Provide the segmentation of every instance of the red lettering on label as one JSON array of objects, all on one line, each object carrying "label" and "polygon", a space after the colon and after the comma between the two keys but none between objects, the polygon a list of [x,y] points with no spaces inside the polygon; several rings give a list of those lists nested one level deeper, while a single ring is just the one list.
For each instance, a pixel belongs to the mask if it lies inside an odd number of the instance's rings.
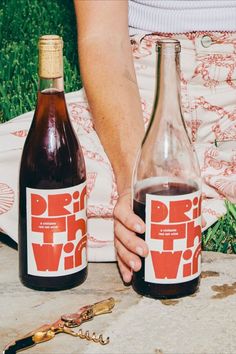
[{"label": "red lettering on label", "polygon": [[183,256],[184,260],[189,260],[192,256],[192,250],[190,249],[188,249],[184,251]]},{"label": "red lettering on label", "polygon": [[65,251],[63,252],[70,253],[74,250],[74,244],[71,242],[69,242],[65,244],[63,250]]},{"label": "red lettering on label", "polygon": [[73,193],[73,199],[76,200],[73,204],[73,212],[76,213],[80,211],[80,203],[79,198],[80,194],[79,191],[77,191]]},{"label": "red lettering on label", "polygon": [[47,203],[43,197],[37,194],[33,194],[32,192],[31,197],[31,214],[34,215],[39,215],[43,214],[46,210],[47,208]]},{"label": "red lettering on label", "polygon": [[68,241],[72,241],[76,239],[76,232],[80,230],[82,235],[80,236],[83,236],[86,232],[86,220],[79,218],[81,219],[76,220],[75,215],[72,215],[67,217],[68,229]]},{"label": "red lettering on label", "polygon": [[75,266],[77,267],[81,265],[82,263],[82,251],[85,247],[86,249],[87,240],[87,236],[84,236],[79,242],[76,248],[75,253]]},{"label": "red lettering on label", "polygon": [[194,221],[187,223],[187,247],[189,248],[194,246],[194,242],[196,237],[198,238],[198,243],[202,242],[201,241],[201,226],[199,225],[194,226]]},{"label": "red lettering on label", "polygon": [[192,251],[190,250],[186,250],[183,255],[184,257],[184,259],[190,259],[191,257],[191,262],[183,265],[183,277],[186,277],[192,275],[197,274],[199,270],[198,267],[199,263],[199,259],[201,252],[201,244],[199,244],[194,253],[192,258]]},{"label": "red lettering on label", "polygon": [[202,196],[200,196],[199,199],[199,203],[198,208],[199,208],[198,212],[198,216],[201,216],[201,212],[202,202]]},{"label": "red lettering on label", "polygon": [[169,221],[171,223],[181,222],[185,222],[191,220],[191,218],[184,214],[190,210],[191,210],[192,204],[191,200],[180,200],[178,201],[170,201]]},{"label": "red lettering on label", "polygon": [[186,277],[191,275],[192,264],[190,263],[186,263],[188,264],[184,264],[183,267],[183,277]]},{"label": "red lettering on label", "polygon": [[193,200],[193,205],[196,206],[197,205],[199,200],[198,197],[195,197]]},{"label": "red lettering on label", "polygon": [[168,279],[176,279],[178,271],[182,253],[182,251],[171,252],[167,252],[151,251],[152,262],[156,278],[163,279],[167,278]]},{"label": "red lettering on label", "polygon": [[192,270],[192,274],[194,274],[198,273],[199,258],[201,253],[201,243],[200,243],[195,251],[194,256],[193,254]]},{"label": "red lettering on label", "polygon": [[66,256],[64,260],[64,269],[66,270],[75,268],[74,267],[74,257],[73,255],[71,256]]},{"label": "red lettering on label", "polygon": [[82,191],[80,197],[80,210],[84,209],[85,207],[86,190],[86,186],[85,186]]},{"label": "red lettering on label", "polygon": [[[191,275],[192,263],[190,262],[191,263],[187,263],[183,265],[183,277],[189,276]],[[183,255],[183,259],[186,260],[190,260],[192,257],[192,250],[190,249],[188,249],[184,251]]]},{"label": "red lettering on label", "polygon": [[[29,274],[38,275],[38,272],[45,272],[49,276],[60,276],[76,272],[75,268],[82,267],[82,270],[86,265],[86,254],[83,250],[86,246],[87,242],[86,229],[87,225],[86,210],[86,187],[84,182],[83,184],[63,189],[59,191],[47,190],[37,190],[38,194],[33,193],[29,190],[30,205],[27,220],[27,227],[31,229],[31,235],[29,242],[30,251],[28,255],[28,268]],[[30,263],[33,257],[34,262]]]},{"label": "red lettering on label", "polygon": [[179,283],[196,278],[199,274],[201,246],[201,203],[200,190],[188,195],[170,196],[148,196],[146,206],[146,221],[152,219],[147,223],[146,232],[146,240],[148,244],[150,252],[145,262],[145,272],[144,277],[147,282],[159,283],[163,284],[172,283]]},{"label": "red lettering on label", "polygon": [[161,222],[165,220],[168,215],[168,210],[167,206],[163,203],[159,201],[151,201],[151,221],[154,222]]},{"label": "red lettering on label", "polygon": [[64,207],[70,205],[72,198],[70,194],[69,193],[66,193],[62,194],[48,195],[48,216],[59,216],[71,214],[71,212],[67,209]]},{"label": "red lettering on label", "polygon": [[199,202],[199,198],[195,197],[193,200],[193,204],[196,208],[193,209],[193,219],[196,219],[199,215],[198,216],[199,208],[198,204]]},{"label": "red lettering on label", "polygon": [[[74,256],[72,255],[70,256],[66,256],[64,260],[64,267],[67,271],[67,269],[72,269],[74,266]],[[64,252],[68,253],[72,253],[72,252],[74,249],[74,244],[72,242],[68,242],[70,243],[65,244],[64,248]]]},{"label": "red lettering on label", "polygon": [[36,266],[38,271],[57,271],[58,269],[61,256],[62,250],[63,245],[61,244],[52,245],[46,244],[41,245],[39,244],[32,243],[34,258],[35,258]]},{"label": "red lettering on label", "polygon": [[[81,266],[82,262],[82,251],[85,247],[86,249],[87,240],[87,236],[84,236],[78,243],[76,247],[75,246],[75,251],[73,255],[65,257],[64,261],[64,265],[65,269],[71,269],[75,267]],[[66,247],[68,245],[67,243]],[[65,251],[65,248],[64,249]]]}]

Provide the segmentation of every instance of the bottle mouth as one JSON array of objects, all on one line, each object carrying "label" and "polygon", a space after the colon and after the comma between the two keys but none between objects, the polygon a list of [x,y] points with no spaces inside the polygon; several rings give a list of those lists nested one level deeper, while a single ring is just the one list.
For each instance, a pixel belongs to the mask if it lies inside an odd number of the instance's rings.
[{"label": "bottle mouth", "polygon": [[171,39],[167,38],[165,39],[161,39],[157,40],[156,45],[156,50],[157,52],[164,51],[168,53],[174,52],[175,53],[179,53],[181,50],[181,45],[179,41],[175,39]]},{"label": "bottle mouth", "polygon": [[63,41],[61,37],[57,35],[44,35],[39,38],[38,46],[40,50],[47,50],[49,51],[62,50],[63,46]]}]

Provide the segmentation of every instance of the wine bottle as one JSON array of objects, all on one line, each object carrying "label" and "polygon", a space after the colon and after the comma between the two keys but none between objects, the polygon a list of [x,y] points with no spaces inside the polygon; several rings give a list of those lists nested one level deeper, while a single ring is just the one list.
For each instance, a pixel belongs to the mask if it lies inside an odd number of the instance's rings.
[{"label": "wine bottle", "polygon": [[193,294],[198,288],[200,276],[201,256],[201,181],[199,165],[195,151],[189,139],[181,111],[180,96],[179,89],[180,85],[179,54],[181,49],[180,44],[177,40],[165,39],[157,42],[157,58],[156,91],[151,120],[143,140],[142,146],[134,169],[133,180],[133,211],[146,222],[146,232],[137,236],[145,240],[149,248],[149,253],[147,257],[142,259],[142,266],[141,270],[133,274],[133,287],[138,293],[155,298],[173,298]]},{"label": "wine bottle", "polygon": [[39,87],[36,107],[32,123],[25,142],[21,158],[19,182],[19,270],[21,282],[28,287],[40,290],[57,290],[70,288],[80,284],[87,278],[87,257],[86,253],[87,237],[86,202],[86,174],[85,163],[81,147],[70,121],[65,100],[63,78],[63,42],[61,37],[54,35],[44,35],[39,40]]}]

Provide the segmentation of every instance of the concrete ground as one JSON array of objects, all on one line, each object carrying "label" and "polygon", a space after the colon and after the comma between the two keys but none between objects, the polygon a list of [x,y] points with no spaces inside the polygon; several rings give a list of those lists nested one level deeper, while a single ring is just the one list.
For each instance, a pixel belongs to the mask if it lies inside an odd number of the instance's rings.
[{"label": "concrete ground", "polygon": [[0,349],[17,336],[25,334],[31,330],[47,322],[56,320],[61,314],[74,312],[83,305],[99,301],[112,296],[117,301],[112,314],[101,316],[81,326],[85,330],[95,331],[105,337],[110,336],[110,343],[105,346],[63,334],[59,334],[52,340],[31,348],[24,353],[33,354],[120,354],[149,354],[236,354],[236,256],[216,253],[203,253],[202,278],[199,292],[195,295],[177,300],[161,301],[144,298],[136,294],[131,287],[124,287],[115,264],[89,264],[89,273],[86,283],[74,289],[58,292],[40,292],[31,290],[22,286],[18,278],[18,258],[17,251],[4,244],[0,243],[0,309],[1,313],[0,330]]}]

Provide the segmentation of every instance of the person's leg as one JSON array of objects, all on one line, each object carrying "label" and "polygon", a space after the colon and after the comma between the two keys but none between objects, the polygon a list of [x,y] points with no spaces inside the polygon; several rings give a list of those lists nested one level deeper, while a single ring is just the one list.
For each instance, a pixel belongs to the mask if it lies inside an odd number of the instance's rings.
[{"label": "person's leg", "polygon": [[181,64],[182,75],[181,80],[183,114],[189,131],[191,140],[195,146],[200,164],[203,184],[203,207],[202,211],[208,227],[226,212],[225,203],[225,199],[236,203],[236,128],[235,124],[236,118],[235,83],[236,75],[236,57],[235,48],[236,34],[222,33],[194,33],[180,36],[183,49]]}]

